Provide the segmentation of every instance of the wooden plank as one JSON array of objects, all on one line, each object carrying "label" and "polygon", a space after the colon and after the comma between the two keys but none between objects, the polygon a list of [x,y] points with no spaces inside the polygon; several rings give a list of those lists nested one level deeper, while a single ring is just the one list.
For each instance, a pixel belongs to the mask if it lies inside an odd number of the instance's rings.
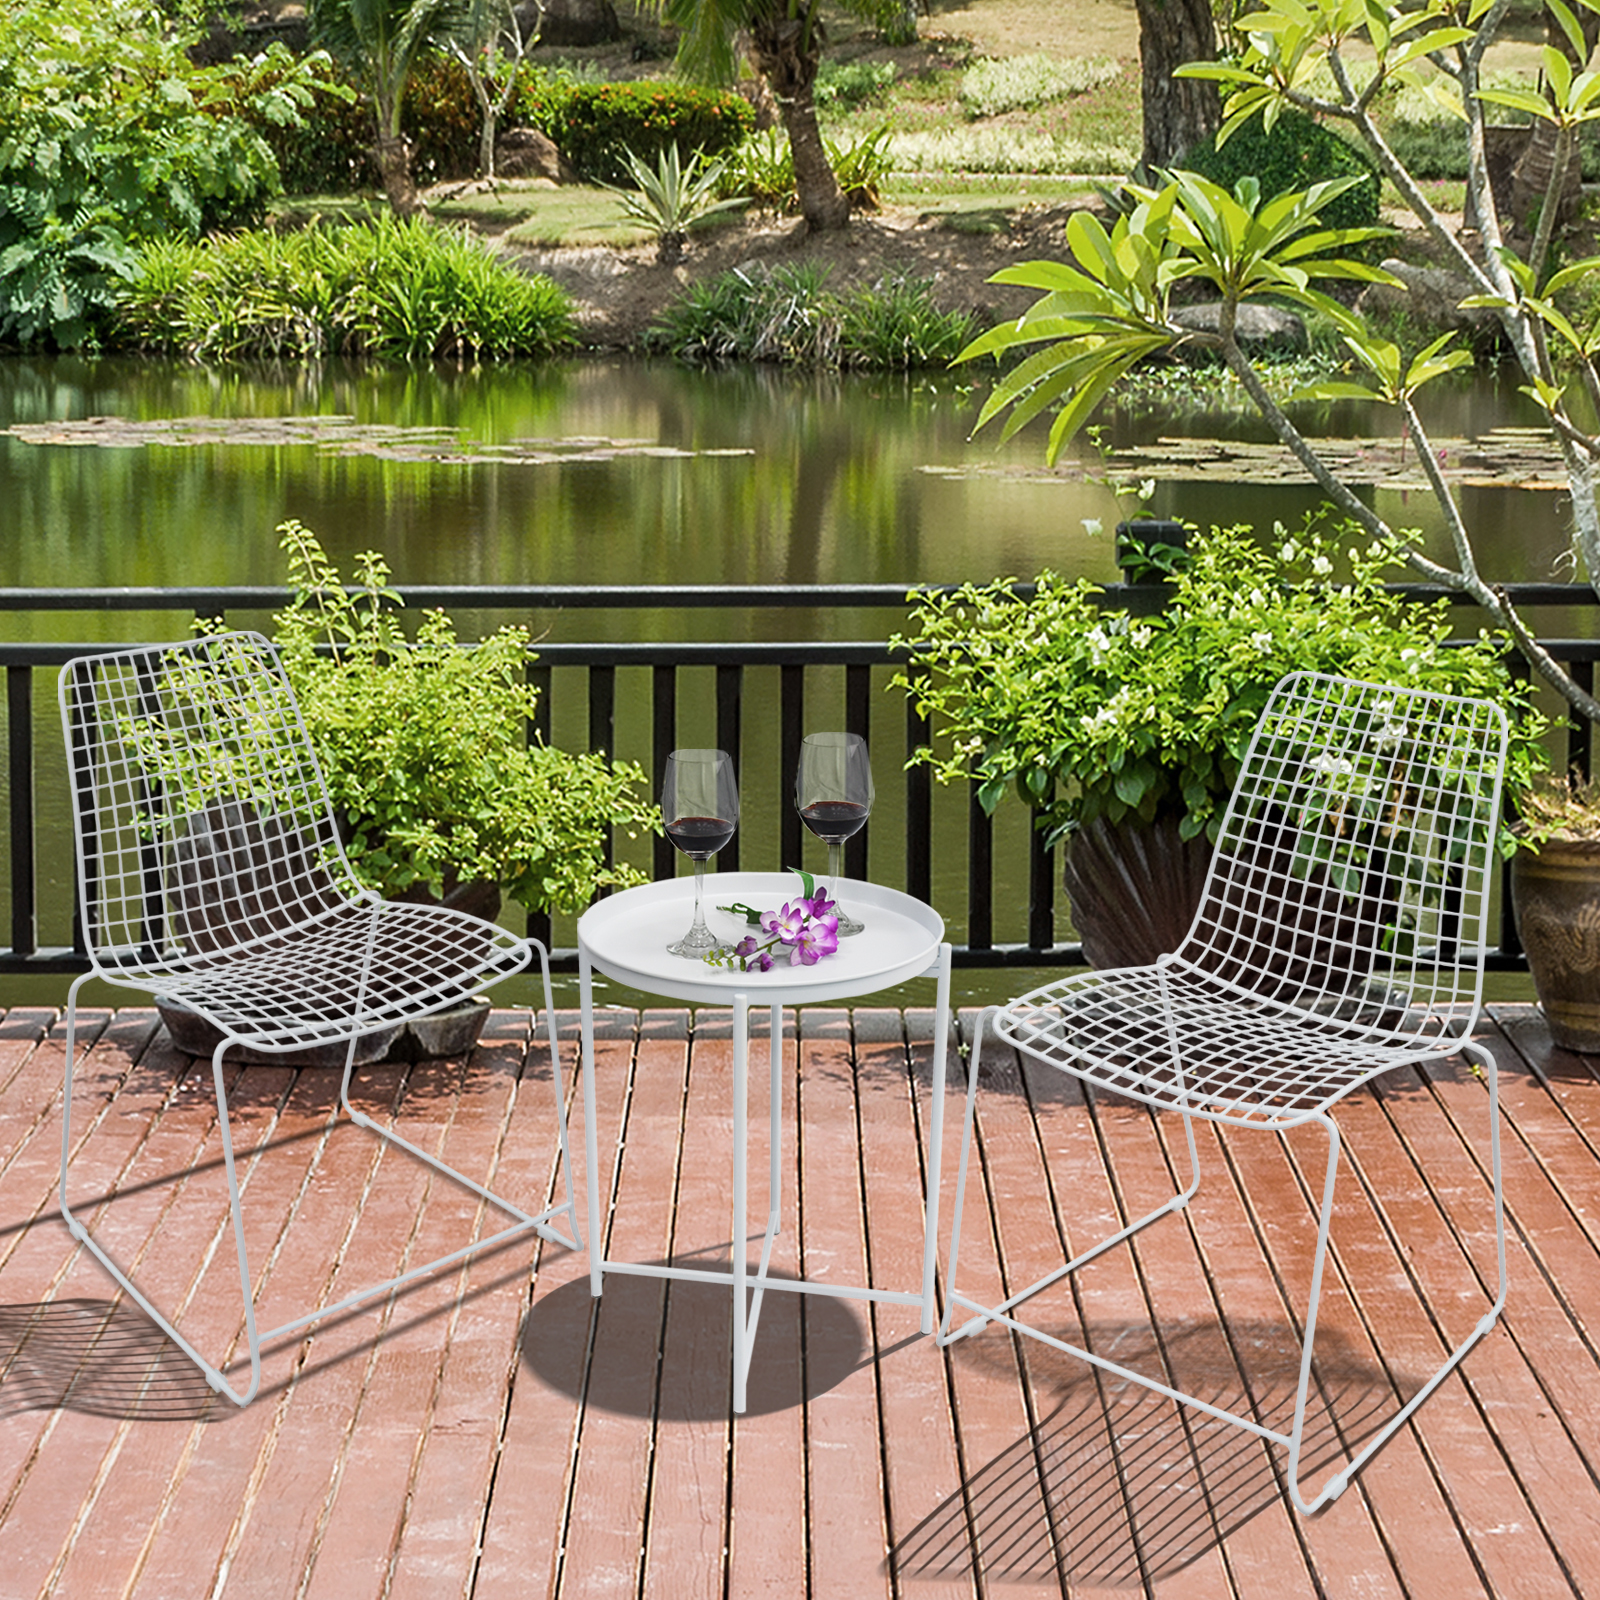
[{"label": "wooden plank", "polygon": [[[263,1389],[251,1406],[216,1425],[197,1429],[132,1592],[137,1597],[178,1593],[193,1585],[196,1555],[208,1552],[235,1592],[270,1592],[269,1575],[299,1584],[311,1564],[346,1430],[357,1406],[379,1311],[361,1311],[270,1346],[263,1352]],[[358,1215],[373,1236],[403,1242],[421,1183],[414,1173],[370,1187],[381,1166],[381,1142],[344,1122],[330,1129],[340,1074],[328,1069],[299,1071],[281,1124],[286,1143],[263,1153],[243,1202],[259,1231],[290,1229],[289,1246],[267,1262],[252,1260],[263,1327],[341,1296],[365,1282],[378,1262],[398,1259],[398,1242],[382,1256],[345,1249]],[[352,1100],[377,1108],[372,1090],[379,1077],[369,1071],[352,1088]],[[393,1073],[383,1068],[391,1105],[400,1089]]]},{"label": "wooden plank", "polygon": [[[871,1321],[864,1304],[807,1295],[803,1309],[807,1374],[807,1519],[810,1541],[811,1593],[818,1598],[848,1594],[855,1600],[893,1592],[885,1560],[887,1545],[876,1374],[870,1361]],[[860,1285],[871,1281],[862,1198],[855,1079],[847,1012],[814,1006],[801,1012],[799,1042],[799,1151],[802,1197],[802,1271],[809,1280]]]},{"label": "wooden plank", "polygon": [[[1304,1555],[1268,1445],[1218,1420],[1131,1391],[1117,1398],[1130,1413],[1121,1469],[1135,1508],[1135,1531],[1147,1582],[1178,1585],[1185,1596],[1261,1593],[1288,1573],[1304,1574]],[[1260,1343],[1261,1324],[1240,1328],[1229,1323],[1214,1293],[1196,1223],[1210,1220],[1203,1154],[1201,1194],[1184,1215],[1164,1217],[1139,1233],[1131,1249],[1149,1318],[1148,1331],[1132,1315],[1108,1356],[1231,1411],[1251,1413],[1251,1393],[1261,1394],[1262,1373],[1240,1367]],[[1190,1182],[1191,1168],[1181,1121],[1097,1092],[1092,1117],[1125,1219],[1141,1217],[1167,1203]],[[1211,1152],[1211,1187],[1227,1189],[1220,1163]],[[1250,1240],[1235,1233],[1232,1248],[1250,1250]]]},{"label": "wooden plank", "polygon": [[[918,1203],[925,1180],[916,1111],[917,1089],[931,1075],[932,1017],[927,1016],[916,1049],[918,1073],[908,1051],[907,1020],[899,1011],[859,1008],[852,1013],[861,1153],[871,1262],[876,1280],[887,1289],[917,1289],[922,1275],[924,1207]],[[883,1304],[873,1308],[872,1322],[879,1378],[884,1481],[890,1549],[960,1489],[946,1366],[932,1335],[922,1336],[920,1309]],[[969,1600],[978,1592],[971,1571],[913,1579],[918,1600]]]},{"label": "wooden plank", "polygon": [[[417,1512],[417,1540],[409,1541],[413,1581],[426,1577],[427,1592],[440,1598],[469,1592],[482,1497],[487,1492],[505,1381],[505,1359],[486,1356],[485,1342],[505,1348],[520,1321],[521,1295],[514,1295],[507,1317],[494,1302],[462,1303],[469,1269],[462,1265],[413,1285],[395,1298],[374,1338],[374,1353],[360,1407],[347,1432],[347,1448],[313,1569],[303,1591],[306,1600],[387,1594],[401,1560],[402,1538]],[[448,1165],[483,1182],[493,1178],[495,1159],[514,1103],[521,1041],[507,1047],[480,1046],[467,1061],[423,1061],[411,1073],[396,1127]],[[428,1261],[503,1227],[510,1219],[443,1175],[430,1174],[399,1270]],[[533,1242],[525,1236],[493,1252],[499,1280],[521,1284],[531,1269]],[[425,1501],[418,1485],[428,1444],[436,1436],[455,1475],[430,1475],[431,1494]],[[449,1411],[441,1411],[450,1368],[455,1367]],[[375,1265],[365,1275],[379,1279],[385,1272]]]},{"label": "wooden plank", "polygon": [[[387,1579],[387,1600],[434,1600],[452,1593],[469,1594],[476,1577],[483,1526],[494,1485],[511,1389],[519,1374],[521,1341],[530,1299],[532,1257],[541,1242],[528,1235],[512,1245],[472,1257],[454,1278],[455,1302],[430,1424],[421,1443]],[[554,1100],[543,1050],[536,1075],[529,1065],[529,1012],[493,1012],[475,1059],[509,1075],[514,1093],[501,1124],[492,1164],[484,1151],[446,1156],[462,1170],[477,1173],[497,1193],[535,1213],[550,1203],[558,1174]],[[451,1134],[459,1134],[464,1118],[459,1114]]]},{"label": "wooden plank", "polygon": [[[1461,1374],[1484,1414],[1501,1458],[1493,1476],[1461,1473],[1459,1450],[1449,1456],[1472,1496],[1464,1511],[1481,1557],[1492,1574],[1498,1568],[1531,1585],[1545,1570],[1523,1546],[1547,1538],[1566,1577],[1549,1579],[1551,1594],[1578,1575],[1600,1571],[1600,1498],[1593,1489],[1596,1462],[1600,1460],[1600,1406],[1595,1399],[1596,1351],[1583,1331],[1588,1308],[1600,1292],[1600,1257],[1550,1184],[1540,1161],[1521,1138],[1502,1136],[1502,1149],[1509,1228],[1508,1259],[1511,1287],[1502,1324],[1466,1359]],[[1477,1156],[1487,1165],[1487,1096],[1480,1081],[1457,1061],[1426,1071],[1432,1097],[1388,1097],[1389,1112],[1460,1242],[1457,1250],[1489,1270],[1493,1261],[1492,1209],[1486,1181],[1462,1182]],[[1503,1474],[1532,1501],[1526,1529],[1513,1536],[1493,1502],[1494,1481]],[[1444,1301],[1465,1266],[1424,1257],[1414,1266],[1432,1301]],[[1511,1099],[1521,1100],[1514,1057],[1500,1076],[1511,1081]],[[1559,1301],[1549,1290],[1551,1271],[1562,1288]]]},{"label": "wooden plank", "polygon": [[[642,1536],[648,1504],[658,1391],[658,1354],[668,1288],[663,1280],[614,1275],[607,1281],[595,1318],[583,1412],[574,1466],[565,1553],[558,1594],[590,1600],[637,1595],[646,1556]],[[636,1053],[631,1097],[618,1140],[617,1177],[607,1254],[621,1261],[663,1261],[670,1249],[688,1064],[688,1042],[680,1021],[666,1038],[641,1032]]]},{"label": "wooden plank", "polygon": [[[673,1282],[666,1290],[654,1456],[644,1540],[643,1596],[706,1600],[723,1595],[729,1538],[729,1471],[733,1296],[721,1285]],[[731,1018],[725,1013],[703,1009],[696,1014],[692,1036],[675,1211],[668,1254],[677,1265],[712,1270],[730,1266],[732,1095]],[[751,1040],[751,1098],[759,1114],[767,1103],[756,1067],[766,1054],[764,1037]],[[759,1202],[765,1165],[757,1155],[752,1161],[751,1197]],[[752,1215],[763,1216],[762,1207],[752,1204]]]},{"label": "wooden plank", "polygon": [[[535,1259],[532,1299],[520,1342],[491,1498],[485,1509],[474,1600],[522,1600],[555,1594],[562,1573],[573,1487],[571,1476],[584,1417],[592,1324],[598,1309],[589,1293],[587,1255],[542,1241]],[[639,1017],[636,1012],[605,1008],[596,1013],[596,1090],[602,1196],[608,1196],[617,1134],[625,1125]],[[577,1014],[559,1013],[559,1042],[569,1095],[569,1136],[577,1166],[572,1180],[583,1195],[583,1131]],[[548,1082],[542,1032],[532,1040],[523,1081]],[[581,1229],[587,1241],[588,1222],[580,1204]],[[611,1296],[623,1286],[619,1278],[605,1291]],[[686,1035],[687,1016],[683,1016],[677,1030]]]},{"label": "wooden plank", "polygon": [[[728,1594],[736,1600],[794,1600],[808,1593],[808,1530],[805,1513],[807,1368],[802,1343],[803,1298],[792,1292],[767,1293],[752,1354],[746,1413],[734,1420],[728,1488]],[[803,1198],[799,1186],[799,1064],[795,1012],[785,1012],[780,1084],[784,1139],[781,1155],[781,1228],[773,1247],[773,1273],[798,1276]],[[770,1085],[765,1068],[769,1023],[765,1013],[751,1012],[752,1063],[749,1104],[752,1135],[748,1167],[751,1195],[766,1196],[770,1146],[765,1138]],[[702,1010],[696,1016],[696,1080],[706,1067],[701,1053],[714,1054],[731,1095],[731,1015]],[[758,1202],[749,1208],[753,1227],[765,1227],[765,1209]]]},{"label": "wooden plank", "polygon": [[[898,1547],[901,1572],[913,1577],[975,1573],[978,1583],[1032,1584],[1040,1593],[1064,1593],[1061,1534],[1045,1495],[1036,1403],[1027,1380],[1025,1343],[992,1327],[952,1344],[947,1355],[955,1405],[961,1493],[902,1539]],[[981,1048],[977,1112],[958,1261],[950,1285],[978,1301],[992,1305],[1026,1284],[1064,1259],[1018,1058],[986,1032]],[[964,1099],[952,1096],[944,1213],[952,1226]],[[972,1048],[980,1013],[969,1011],[958,1016],[961,1036]],[[959,1327],[968,1314],[958,1307],[952,1326]],[[1045,1417],[1059,1408],[1047,1402]]]}]

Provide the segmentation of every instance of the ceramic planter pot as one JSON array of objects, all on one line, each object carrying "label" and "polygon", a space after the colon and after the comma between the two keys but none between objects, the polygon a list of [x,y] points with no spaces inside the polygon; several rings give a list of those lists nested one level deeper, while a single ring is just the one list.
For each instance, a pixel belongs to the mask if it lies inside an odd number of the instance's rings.
[{"label": "ceramic planter pot", "polygon": [[[1112,825],[1100,818],[1073,833],[1066,854],[1063,875],[1072,906],[1072,919],[1090,965],[1099,968],[1145,965],[1182,944],[1200,904],[1213,849],[1204,836],[1184,841],[1176,816],[1151,823]],[[1232,972],[1229,959],[1209,958],[1202,964],[1226,977],[1251,980],[1260,991],[1294,1003],[1308,994],[1325,1006],[1331,995],[1362,995],[1372,972],[1373,929],[1392,923],[1397,906],[1390,886],[1380,879],[1370,883],[1360,895],[1341,894],[1313,877],[1303,907],[1274,934],[1274,955],[1264,971]],[[1264,896],[1278,900],[1274,880],[1290,873],[1298,835],[1288,816],[1268,811],[1257,824],[1253,869],[1236,872],[1213,910],[1220,928],[1255,920]]]},{"label": "ceramic planter pot", "polygon": [[[354,1064],[363,1065],[386,1061],[407,1062],[468,1054],[477,1043],[492,1007],[490,999],[480,996],[444,1011],[404,1024],[389,1025],[358,1038]],[[184,1007],[157,1000],[157,1009],[176,1047],[186,1054],[210,1058],[222,1035],[209,1021]],[[266,1052],[235,1046],[227,1059],[253,1065],[276,1065],[300,1068],[343,1068],[348,1045],[338,1042],[287,1052]]]},{"label": "ceramic planter pot", "polygon": [[1574,1052],[1600,1055],[1600,841],[1548,839],[1538,852],[1519,850],[1512,863],[1513,906],[1518,933],[1529,961],[1536,991],[1555,1045]]},{"label": "ceramic planter pot", "polygon": [[1186,934],[1199,905],[1213,848],[1203,835],[1191,841],[1180,838],[1178,818],[1162,819],[1152,824],[1114,825],[1100,818],[1073,832],[1064,856],[1063,879],[1070,899],[1072,923],[1091,967],[1103,968],[1152,964],[1158,955],[1175,950]]}]

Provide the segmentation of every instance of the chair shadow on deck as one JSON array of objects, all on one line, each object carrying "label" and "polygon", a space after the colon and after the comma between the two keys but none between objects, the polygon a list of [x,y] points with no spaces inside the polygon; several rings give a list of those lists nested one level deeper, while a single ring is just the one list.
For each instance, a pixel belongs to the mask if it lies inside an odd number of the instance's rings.
[{"label": "chair shadow on deck", "polygon": [[[992,1582],[1040,1582],[1139,1590],[1186,1568],[1284,1495],[1285,1453],[1256,1437],[1063,1354],[1028,1347],[1038,1406],[1054,1403],[1026,1433],[972,1473],[942,1505],[891,1547],[888,1564],[903,1579],[951,1577],[975,1572]],[[1298,1334],[1286,1325],[1206,1322],[1163,1327],[1160,1348],[1149,1324],[1098,1324],[1049,1330],[1140,1371],[1160,1375],[1164,1355],[1172,1384],[1225,1409],[1252,1413],[1265,1427],[1288,1431],[1298,1373]],[[1355,1353],[1334,1331],[1320,1331],[1301,1459],[1305,1478],[1325,1473],[1421,1386]],[[955,1359],[1015,1376],[1012,1340],[992,1328],[953,1349]],[[1240,1351],[1251,1389],[1240,1382]]]},{"label": "chair shadow on deck", "polygon": [[61,1409],[120,1419],[197,1420],[221,1415],[219,1400],[201,1371],[138,1307],[103,1298],[78,1298],[46,1303],[0,1304],[0,1418],[32,1410]]}]

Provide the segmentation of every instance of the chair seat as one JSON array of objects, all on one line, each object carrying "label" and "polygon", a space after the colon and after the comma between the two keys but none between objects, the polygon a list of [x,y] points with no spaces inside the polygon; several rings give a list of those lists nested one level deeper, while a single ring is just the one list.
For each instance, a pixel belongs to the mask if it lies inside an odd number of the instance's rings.
[{"label": "chair seat", "polygon": [[[357,900],[296,929],[273,933],[231,953],[195,957],[181,969],[136,980],[162,999],[177,1002],[206,1017],[236,1042],[275,1051],[346,1038],[470,999],[480,986],[520,970],[529,960],[530,947],[490,923],[450,909],[400,902]],[[363,993],[362,975],[370,957],[370,968]]]},{"label": "chair seat", "polygon": [[[1406,1010],[1405,999],[1374,984],[1324,1015],[1234,992],[1204,971],[1174,960],[1166,965],[1091,972],[1045,986],[1010,1002],[993,1017],[994,1032],[1014,1046],[1074,1075],[1154,1106],[1179,1109],[1212,1121],[1282,1128],[1303,1121],[1382,1072],[1460,1050],[1459,1033]],[[1181,1058],[1175,1063],[1167,1029],[1169,1018]]]}]

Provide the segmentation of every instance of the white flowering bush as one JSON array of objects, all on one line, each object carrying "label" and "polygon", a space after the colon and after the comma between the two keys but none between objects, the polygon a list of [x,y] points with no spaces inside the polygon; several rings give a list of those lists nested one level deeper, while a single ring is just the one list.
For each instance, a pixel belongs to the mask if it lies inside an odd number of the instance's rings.
[{"label": "white flowering bush", "polygon": [[1192,536],[1188,568],[1175,576],[1168,608],[1155,616],[1135,618],[1108,608],[1097,585],[1041,573],[1030,594],[1008,579],[947,594],[917,595],[913,631],[897,641],[913,658],[896,680],[934,720],[937,742],[914,755],[943,781],[978,780],[980,801],[991,813],[1010,790],[1040,810],[1052,840],[1099,816],[1116,823],[1178,815],[1183,836],[1215,835],[1245,748],[1271,688],[1290,670],[1318,670],[1400,686],[1486,696],[1507,705],[1519,727],[1517,771],[1525,776],[1534,763],[1537,728],[1522,687],[1511,680],[1502,663],[1503,641],[1487,636],[1451,646],[1449,602],[1417,604],[1385,589],[1395,562],[1385,547],[1355,542],[1347,526],[1320,531],[1310,525],[1295,537],[1278,528],[1269,550],[1240,527]]}]

